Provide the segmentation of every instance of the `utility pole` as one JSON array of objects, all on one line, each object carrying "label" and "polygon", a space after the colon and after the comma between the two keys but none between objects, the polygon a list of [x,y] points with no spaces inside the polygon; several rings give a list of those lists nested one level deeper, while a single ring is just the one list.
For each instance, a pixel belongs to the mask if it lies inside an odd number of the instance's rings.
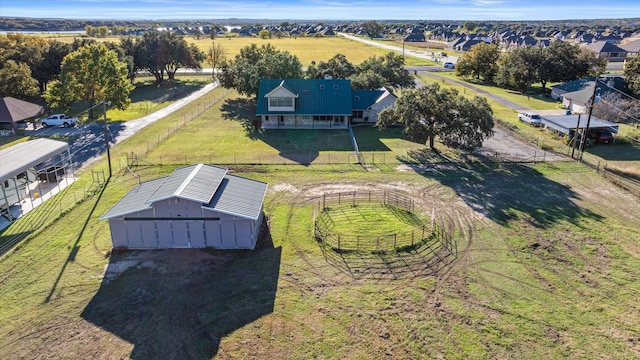
[{"label": "utility pole", "polygon": [[109,132],[107,124],[107,113],[106,115],[107,107],[107,101],[103,101],[103,106],[104,122],[104,126],[105,138],[108,161],[109,173],[109,179],[112,175],[112,167],[110,154],[109,139]]},{"label": "utility pole", "polygon": [[598,82],[599,80],[597,76],[595,79],[593,94],[590,100],[588,115],[587,122],[585,128],[582,138],[582,143],[580,155],[580,160],[582,160],[583,155],[584,151],[584,147],[585,143],[587,140],[592,112],[595,100],[597,88],[598,88]]},{"label": "utility pole", "polygon": [[[578,118],[572,141],[572,150],[571,157],[573,160],[577,143],[577,139],[580,122],[581,116],[581,114],[578,114]],[[583,136],[580,138],[584,138],[584,136]]]}]

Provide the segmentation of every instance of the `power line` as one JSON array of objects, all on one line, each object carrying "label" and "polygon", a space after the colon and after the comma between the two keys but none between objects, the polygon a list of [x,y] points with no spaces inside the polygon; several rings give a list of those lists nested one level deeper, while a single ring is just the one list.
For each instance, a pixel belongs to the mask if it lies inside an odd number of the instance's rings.
[{"label": "power line", "polygon": [[632,119],[637,122],[640,122],[640,119],[628,113],[626,110],[618,108],[618,107],[607,101],[601,98],[600,98],[599,102],[605,103],[606,104],[623,113]]},{"label": "power line", "polygon": [[631,99],[636,101],[640,101],[640,100],[618,89],[613,86],[612,86],[600,79],[597,81],[599,82],[611,89]]}]

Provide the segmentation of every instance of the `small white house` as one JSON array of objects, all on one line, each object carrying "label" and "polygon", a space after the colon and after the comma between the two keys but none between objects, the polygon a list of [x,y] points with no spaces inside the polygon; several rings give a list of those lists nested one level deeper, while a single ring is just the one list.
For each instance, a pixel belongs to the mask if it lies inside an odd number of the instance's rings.
[{"label": "small white house", "polygon": [[114,248],[139,249],[196,248],[237,249],[254,249],[256,245],[264,217],[263,204],[267,187],[266,183],[229,174],[227,169],[207,164],[197,164],[177,169],[169,176],[138,184],[103,216],[100,220],[108,220]]}]

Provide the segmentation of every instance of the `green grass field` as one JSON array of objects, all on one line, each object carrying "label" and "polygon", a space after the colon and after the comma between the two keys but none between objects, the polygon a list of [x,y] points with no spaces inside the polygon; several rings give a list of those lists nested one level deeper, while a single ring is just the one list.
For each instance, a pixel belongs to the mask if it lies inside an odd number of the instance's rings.
[{"label": "green grass field", "polygon": [[[280,50],[285,50],[297,56],[305,67],[310,65],[312,61],[319,62],[328,60],[338,53],[347,55],[347,59],[352,63],[357,65],[372,56],[382,56],[388,52],[385,50],[369,46],[356,41],[350,40],[337,36],[329,37],[305,37],[291,38],[287,37],[279,39],[275,38],[268,39],[241,37],[221,37],[213,40],[205,38],[197,39],[193,37],[184,37],[187,42],[194,44],[205,53],[214,43],[219,43],[225,51],[227,59],[233,59],[243,47],[253,44],[260,46],[264,44],[270,44]],[[435,63],[423,60],[407,57],[407,65],[430,65]],[[114,42],[119,43],[120,37],[95,38],[101,42]],[[51,38],[63,42],[73,42],[74,36],[64,36]]]}]

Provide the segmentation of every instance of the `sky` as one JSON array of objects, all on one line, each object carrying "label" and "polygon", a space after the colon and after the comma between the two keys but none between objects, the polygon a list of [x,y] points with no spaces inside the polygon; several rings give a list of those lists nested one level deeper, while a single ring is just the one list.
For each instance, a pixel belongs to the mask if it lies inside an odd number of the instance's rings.
[{"label": "sky", "polygon": [[305,0],[301,1],[287,0],[237,0],[229,1],[207,0],[60,0],[0,0],[0,17],[58,18],[71,19],[113,19],[122,20],[131,19],[146,20],[165,19],[206,20],[235,18],[252,19],[297,20],[545,20],[623,18],[640,18],[640,0],[435,0]]}]

